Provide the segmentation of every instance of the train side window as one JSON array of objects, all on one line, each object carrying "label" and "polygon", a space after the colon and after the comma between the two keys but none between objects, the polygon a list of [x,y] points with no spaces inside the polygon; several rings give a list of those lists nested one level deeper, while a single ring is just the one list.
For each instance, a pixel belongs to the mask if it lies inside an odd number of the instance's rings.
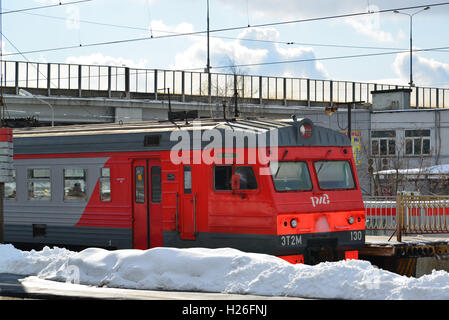
[{"label": "train side window", "polygon": [[13,181],[10,182],[6,182],[4,185],[4,196],[6,200],[16,200],[16,170],[12,170],[12,173]]},{"label": "train side window", "polygon": [[312,189],[312,185],[308,168],[307,163],[302,161],[284,161],[280,162],[270,162],[270,169],[276,191],[308,191]]},{"label": "train side window", "polygon": [[136,166],[135,169],[135,202],[138,203],[145,203],[145,168],[142,166]]},{"label": "train side window", "polygon": [[86,200],[87,197],[86,192],[86,183],[87,169],[79,168],[64,168],[64,200]]},{"label": "train side window", "polygon": [[226,166],[214,166],[214,186],[215,190],[220,191],[232,191],[232,176],[233,172],[240,176],[240,190],[256,190],[258,187],[256,178],[254,172],[253,168],[250,166],[234,166],[234,168],[230,165]]},{"label": "train side window", "polygon": [[34,168],[32,169],[28,169],[27,174],[27,180],[28,200],[51,200],[51,173],[50,169],[46,168]]},{"label": "train side window", "polygon": [[321,190],[344,189],[355,189],[355,184],[354,179],[349,161],[339,160],[335,160],[331,161],[316,161],[314,164],[318,180],[319,185]]},{"label": "train side window", "polygon": [[248,166],[238,166],[234,168],[235,175],[236,174],[240,176],[240,190],[256,190],[258,186],[256,178],[252,167]]},{"label": "train side window", "polygon": [[220,191],[228,191],[232,190],[231,182],[232,176],[232,166],[228,165],[230,166],[215,166],[214,169],[214,186],[215,190]]},{"label": "train side window", "polygon": [[152,166],[151,169],[151,202],[154,203],[160,203],[161,201],[162,196],[161,183],[161,167],[159,166]]},{"label": "train side window", "polygon": [[184,194],[191,194],[192,192],[192,181],[191,170],[191,166],[189,165],[185,165],[184,168]]},{"label": "train side window", "polygon": [[105,202],[111,201],[111,193],[110,172],[110,168],[101,168],[100,185],[100,201]]}]

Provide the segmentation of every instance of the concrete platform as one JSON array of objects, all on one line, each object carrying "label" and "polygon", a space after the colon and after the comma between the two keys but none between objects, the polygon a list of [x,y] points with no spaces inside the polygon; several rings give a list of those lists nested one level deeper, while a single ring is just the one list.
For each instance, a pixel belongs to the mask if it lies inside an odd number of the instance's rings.
[{"label": "concrete platform", "polygon": [[84,299],[119,300],[243,300],[306,300],[301,298],[248,295],[199,292],[160,291],[150,290],[139,290],[112,288],[104,288],[45,280],[34,276],[28,276],[0,273],[0,300],[6,298],[35,299],[54,299],[63,300]]},{"label": "concrete platform", "polygon": [[444,270],[449,272],[449,235],[431,235],[403,236],[401,242],[396,241],[396,237],[384,236],[366,236],[365,241],[365,246],[359,252],[359,258],[368,261],[382,269],[391,271],[402,275],[418,277],[427,274],[431,274],[433,270]]}]

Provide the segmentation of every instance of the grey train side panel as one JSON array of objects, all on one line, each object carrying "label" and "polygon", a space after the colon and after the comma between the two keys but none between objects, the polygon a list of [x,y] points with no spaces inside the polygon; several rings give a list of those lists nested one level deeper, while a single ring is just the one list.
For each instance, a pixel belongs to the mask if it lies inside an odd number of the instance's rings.
[{"label": "grey train side panel", "polygon": [[64,226],[46,225],[45,231],[45,235],[34,236],[33,228],[33,224],[7,224],[5,227],[5,241],[15,243],[42,244],[61,245],[84,246],[111,247],[119,249],[127,249],[132,248],[132,229],[128,228],[109,228],[87,227],[72,227]]},{"label": "grey train side panel", "polygon": [[[132,229],[122,228],[104,228],[82,227],[76,226],[83,214],[94,189],[100,177],[101,170],[109,158],[105,157],[97,158],[70,158],[36,159],[14,159],[14,166],[16,173],[16,181],[20,181],[16,186],[16,200],[4,200],[5,214],[5,241],[10,242],[37,243],[45,243],[57,245],[66,244],[84,246],[93,246],[127,248],[132,248]],[[28,200],[27,189],[27,171],[31,168],[51,168],[51,201],[37,200]],[[64,181],[63,168],[82,168],[87,169],[86,184],[87,200],[64,200]],[[45,235],[36,235],[33,225],[39,225],[45,227]]]}]

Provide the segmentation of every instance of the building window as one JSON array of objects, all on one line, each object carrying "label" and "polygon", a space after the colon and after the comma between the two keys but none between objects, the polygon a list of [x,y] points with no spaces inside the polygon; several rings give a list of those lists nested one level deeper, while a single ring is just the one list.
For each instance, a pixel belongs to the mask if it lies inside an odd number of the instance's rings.
[{"label": "building window", "polygon": [[430,130],[405,130],[405,150],[406,155],[430,155]]},{"label": "building window", "polygon": [[376,131],[371,131],[371,152],[372,156],[381,156],[396,155],[396,134],[395,130],[378,130]]},{"label": "building window", "polygon": [[50,175],[51,173],[50,169],[46,168],[35,168],[33,169],[28,169],[27,176],[27,180],[28,200],[51,200],[51,179]]},{"label": "building window", "polygon": [[79,168],[71,168],[67,169],[64,169],[64,200],[86,200],[86,180],[87,170]]},{"label": "building window", "polygon": [[5,199],[10,200],[16,200],[16,170],[12,170],[13,181],[9,182],[6,182],[4,185],[4,195]]},{"label": "building window", "polygon": [[104,202],[106,202],[111,201],[111,194],[110,173],[110,168],[101,168],[100,185],[100,200]]}]

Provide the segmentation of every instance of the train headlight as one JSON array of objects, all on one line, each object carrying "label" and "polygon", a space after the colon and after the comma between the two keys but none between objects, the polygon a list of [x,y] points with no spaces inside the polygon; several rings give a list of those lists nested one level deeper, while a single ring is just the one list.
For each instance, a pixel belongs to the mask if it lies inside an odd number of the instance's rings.
[{"label": "train headlight", "polygon": [[354,217],[350,216],[347,221],[348,221],[348,222],[351,226],[355,221]]},{"label": "train headlight", "polygon": [[296,219],[292,219],[290,222],[290,224],[292,228],[296,228],[298,224],[298,221]]}]

